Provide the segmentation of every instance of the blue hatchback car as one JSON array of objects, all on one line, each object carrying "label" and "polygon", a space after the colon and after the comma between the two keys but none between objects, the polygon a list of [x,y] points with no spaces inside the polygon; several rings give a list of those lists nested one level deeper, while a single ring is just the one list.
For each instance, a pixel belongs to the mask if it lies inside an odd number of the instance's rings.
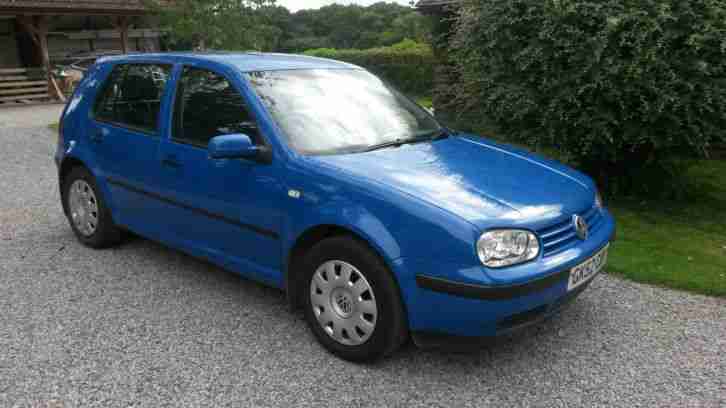
[{"label": "blue hatchback car", "polygon": [[457,133],[442,126],[433,116],[371,73],[355,66],[330,60],[290,55],[250,53],[214,53],[206,54],[151,54],[103,58],[89,70],[63,112],[56,157],[63,208],[79,241],[95,249],[119,243],[126,229],[285,291],[292,306],[302,308],[314,335],[328,350],[345,359],[367,362],[392,352],[410,336],[420,345],[446,344],[456,339],[472,339],[499,335],[541,320],[578,295],[604,266],[615,226],[590,178],[566,166],[477,136]]}]

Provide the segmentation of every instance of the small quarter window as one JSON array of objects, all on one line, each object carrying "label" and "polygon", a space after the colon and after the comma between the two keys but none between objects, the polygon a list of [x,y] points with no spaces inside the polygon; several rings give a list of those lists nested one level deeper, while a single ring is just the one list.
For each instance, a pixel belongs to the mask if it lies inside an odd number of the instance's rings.
[{"label": "small quarter window", "polygon": [[114,122],[115,118],[114,111],[116,99],[120,92],[120,87],[125,73],[126,65],[119,65],[114,67],[106,81],[96,101],[94,108],[94,116],[96,120],[108,122]]},{"label": "small quarter window", "polygon": [[178,142],[206,148],[210,139],[216,136],[228,134],[242,133],[250,137],[255,144],[261,144],[258,128],[256,123],[249,111],[243,98],[226,78],[209,70],[185,67],[179,82],[175,103],[174,111],[172,139]]},{"label": "small quarter window", "polygon": [[122,126],[149,133],[156,133],[158,128],[160,107],[164,92],[171,71],[170,66],[150,64],[124,64],[114,68],[102,90],[94,111],[96,120],[113,123]]}]

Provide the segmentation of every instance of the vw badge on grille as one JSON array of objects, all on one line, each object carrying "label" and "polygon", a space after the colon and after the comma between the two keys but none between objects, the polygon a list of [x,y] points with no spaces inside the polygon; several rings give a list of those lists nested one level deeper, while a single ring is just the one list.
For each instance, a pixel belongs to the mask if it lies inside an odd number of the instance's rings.
[{"label": "vw badge on grille", "polygon": [[589,233],[589,228],[584,218],[578,215],[573,215],[573,222],[576,232],[577,236],[582,240],[587,240]]}]

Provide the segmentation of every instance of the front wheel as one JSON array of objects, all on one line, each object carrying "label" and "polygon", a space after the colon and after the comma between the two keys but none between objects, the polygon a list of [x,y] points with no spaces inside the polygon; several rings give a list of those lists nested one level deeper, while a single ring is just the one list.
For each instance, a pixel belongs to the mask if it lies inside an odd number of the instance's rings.
[{"label": "front wheel", "polygon": [[406,319],[398,288],[392,274],[378,256],[363,243],[351,237],[334,237],[325,240],[313,247],[304,260],[305,281],[303,298],[306,320],[320,343],[335,355],[347,360],[363,362],[375,360],[392,352],[405,341],[407,333]]}]

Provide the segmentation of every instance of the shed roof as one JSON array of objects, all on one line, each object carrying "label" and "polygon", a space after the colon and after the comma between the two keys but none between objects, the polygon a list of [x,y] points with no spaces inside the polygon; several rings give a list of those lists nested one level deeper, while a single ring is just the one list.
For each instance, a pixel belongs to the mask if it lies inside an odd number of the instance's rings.
[{"label": "shed roof", "polygon": [[144,0],[0,0],[0,14],[75,14],[128,15],[138,15],[147,13],[150,11]]}]

